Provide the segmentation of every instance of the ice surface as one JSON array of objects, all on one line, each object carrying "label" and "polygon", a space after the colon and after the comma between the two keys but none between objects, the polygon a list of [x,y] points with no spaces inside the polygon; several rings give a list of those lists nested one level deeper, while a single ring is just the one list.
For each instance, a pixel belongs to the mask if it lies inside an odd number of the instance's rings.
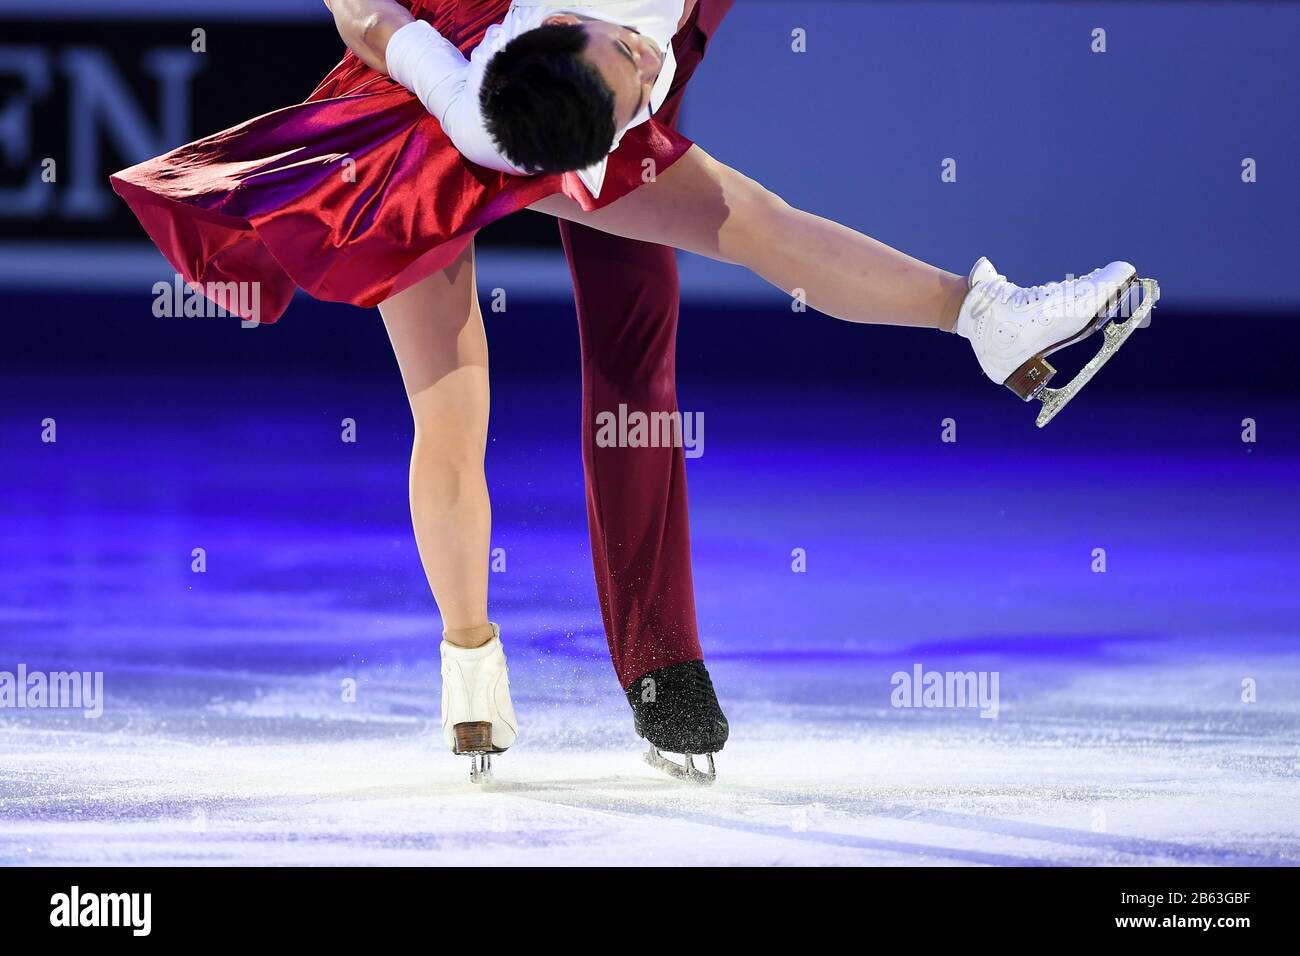
[{"label": "ice surface", "polygon": [[[846,660],[782,664],[732,660],[714,665],[718,686],[745,690],[728,702],[734,737],[719,757],[720,783],[709,789],[669,780],[641,763],[622,700],[590,690],[610,683],[606,672],[516,665],[514,677],[524,732],[517,747],[496,759],[496,779],[482,790],[467,782],[468,760],[443,753],[433,721],[433,667],[358,669],[359,702],[340,702],[342,672],[290,678],[235,672],[121,673],[131,696],[98,721],[34,711],[7,721],[0,746],[7,759],[0,780],[0,860],[10,864],[894,864],[1272,864],[1300,862],[1295,711],[1259,705],[1186,706],[1216,687],[1231,697],[1220,668],[1125,668],[1122,674],[1087,672],[1048,693],[1010,701],[996,721],[949,711],[897,711],[864,702],[876,696]],[[1258,663],[1253,672],[1296,686],[1297,665]],[[1160,688],[1154,699],[1132,704],[1134,687]]]},{"label": "ice surface", "polygon": [[[437,734],[436,622],[410,537],[403,482],[409,419],[390,393],[371,406],[325,382],[297,408],[264,401],[211,410],[201,391],[165,390],[144,410],[99,393],[62,413],[59,445],[8,443],[0,502],[0,668],[103,670],[109,706],[97,721],[67,711],[0,710],[0,861],[9,864],[1300,864],[1300,651],[1297,647],[1298,448],[1244,447],[1236,437],[1237,409],[1178,406],[1157,424],[1085,396],[1041,434],[990,399],[986,417],[963,411],[957,446],[937,442],[947,398],[702,392],[690,400],[710,417],[706,455],[689,465],[702,641],[733,732],[710,790],[671,780],[642,765],[627,706],[608,666],[590,574],[571,386],[500,399],[489,463],[495,498],[494,542],[508,549],[508,572],[492,578],[494,615],[502,622],[523,733],[486,789],[468,783],[468,760],[444,753]],[[890,675],[918,663],[931,670],[997,670],[1002,698],[997,720],[970,711],[891,708]],[[24,437],[42,413],[35,399],[4,425]],[[364,441],[342,446],[334,420],[355,415]],[[191,549],[206,548],[207,573],[190,572]],[[807,549],[808,572],[791,573],[792,548]],[[1090,570],[1095,547],[1107,549],[1107,572]]]}]

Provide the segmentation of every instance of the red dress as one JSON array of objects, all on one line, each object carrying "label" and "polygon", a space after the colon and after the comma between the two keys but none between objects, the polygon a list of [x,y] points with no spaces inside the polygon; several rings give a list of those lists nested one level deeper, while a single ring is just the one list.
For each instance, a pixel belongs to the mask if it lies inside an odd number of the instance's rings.
[{"label": "red dress", "polygon": [[[321,299],[371,307],[452,263],[481,227],[561,191],[589,210],[607,205],[641,185],[645,158],[662,172],[688,150],[691,141],[653,119],[628,131],[609,160],[599,199],[593,199],[574,173],[516,177],[465,161],[417,97],[349,52],[305,102],[269,113],[112,175],[113,189],[127,202],[154,243],[189,284],[260,282],[257,319],[273,323],[286,310],[296,286]],[[425,20],[468,55],[490,26],[504,19],[510,0],[401,0],[416,16]]]}]

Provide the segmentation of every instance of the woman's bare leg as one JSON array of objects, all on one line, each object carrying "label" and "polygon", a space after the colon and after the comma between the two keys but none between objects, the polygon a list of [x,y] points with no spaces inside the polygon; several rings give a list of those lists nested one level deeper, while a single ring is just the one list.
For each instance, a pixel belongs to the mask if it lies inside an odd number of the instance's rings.
[{"label": "woman's bare leg", "polygon": [[487,345],[475,289],[473,246],[451,266],[379,305],[400,368],[414,418],[415,436],[410,469],[410,503],[414,530],[424,569],[441,614],[446,638],[451,643],[473,648],[492,638],[487,612],[487,590],[491,519],[484,464],[489,407],[489,390]]},{"label": "woman's bare leg", "polygon": [[801,290],[811,308],[848,321],[936,328],[951,331],[968,288],[965,278],[940,270],[835,222],[791,207],[775,194],[695,146],[653,181],[602,209],[587,213],[562,193],[551,196],[530,208],[614,234],[665,245],[743,266],[791,295]]}]

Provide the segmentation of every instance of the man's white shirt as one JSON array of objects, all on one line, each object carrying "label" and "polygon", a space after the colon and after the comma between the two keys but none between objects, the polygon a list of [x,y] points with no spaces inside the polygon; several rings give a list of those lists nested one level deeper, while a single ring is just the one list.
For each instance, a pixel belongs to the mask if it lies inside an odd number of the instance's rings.
[{"label": "man's white shirt", "polygon": [[[403,27],[391,36],[385,55],[389,76],[415,94],[431,114],[435,116],[459,152],[474,163],[502,172],[524,174],[501,153],[488,131],[479,103],[484,73],[491,58],[518,35],[536,28],[551,15],[568,13],[631,27],[654,40],[664,54],[664,62],[647,103],[627,127],[618,131],[609,152],[617,148],[625,131],[647,121],[665,100],[672,85],[676,65],[671,42],[684,10],[685,0],[587,0],[577,7],[547,0],[514,0],[502,22],[491,26],[468,60],[427,22],[418,20]],[[599,196],[604,180],[608,157],[576,173],[593,197]]]}]

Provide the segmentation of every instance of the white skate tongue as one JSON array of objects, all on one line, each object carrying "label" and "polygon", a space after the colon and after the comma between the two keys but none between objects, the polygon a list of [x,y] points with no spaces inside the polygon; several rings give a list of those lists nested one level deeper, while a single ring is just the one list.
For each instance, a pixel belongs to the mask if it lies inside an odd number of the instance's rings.
[{"label": "white skate tongue", "polygon": [[978,324],[981,316],[986,313],[1000,282],[1005,283],[1005,277],[1001,276],[987,257],[980,257],[968,274],[968,292],[960,309],[955,329],[959,335],[973,342],[977,336]]},{"label": "white skate tongue", "polygon": [[968,288],[973,289],[980,284],[1003,278],[987,257],[981,257],[974,265],[968,275]]}]

